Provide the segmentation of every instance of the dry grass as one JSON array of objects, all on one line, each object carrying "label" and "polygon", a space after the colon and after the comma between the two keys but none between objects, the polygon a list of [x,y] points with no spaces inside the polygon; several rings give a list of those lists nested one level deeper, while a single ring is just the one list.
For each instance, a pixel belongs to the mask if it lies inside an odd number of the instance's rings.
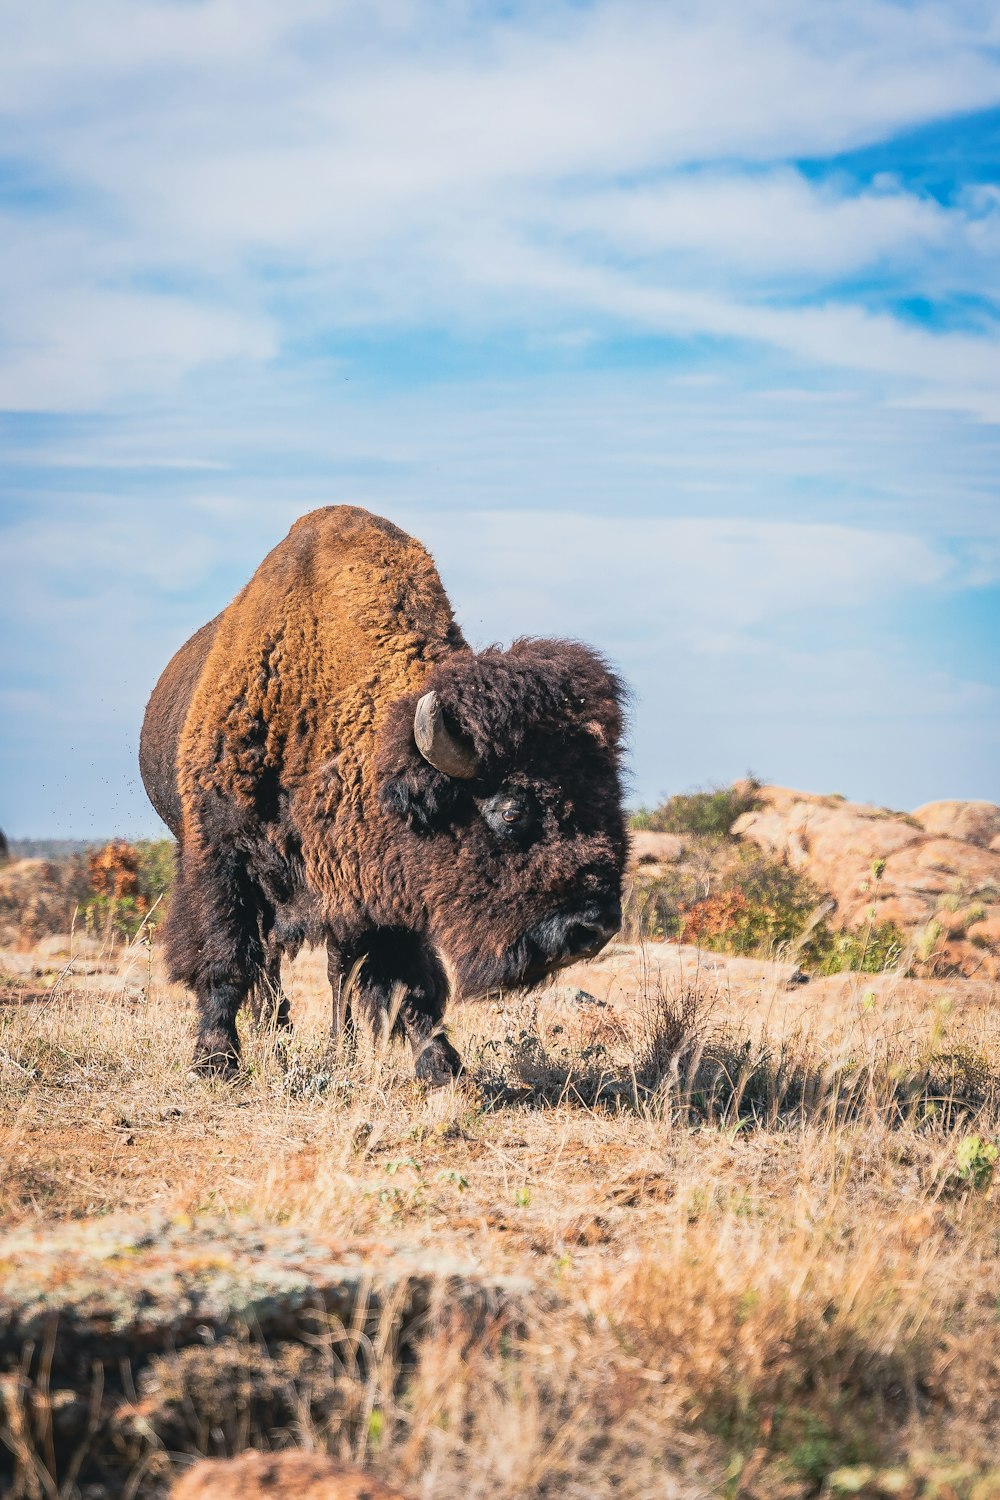
[{"label": "dry grass", "polygon": [[[296,1036],[286,1045],[247,1033],[247,1077],[239,1087],[187,1082],[192,1017],[186,996],[155,978],[143,993],[62,991],[55,1002],[0,1009],[0,1210],[4,1223],[136,1211],[299,1224],[335,1243],[402,1243],[531,1280],[537,1290],[522,1324],[469,1331],[442,1311],[409,1364],[387,1347],[357,1359],[290,1346],[189,1352],[147,1367],[137,1396],[145,1421],[116,1439],[135,1494],[156,1493],[180,1455],[286,1442],[314,1445],[378,1469],[426,1500],[490,1497],[802,1496],[819,1493],[1000,1495],[1000,1226],[988,1147],[1000,1139],[1000,1011],[988,986],[846,975],[787,991],[781,966],[735,960],[679,970],[677,950],[622,951],[567,978],[600,998],[596,1005],[557,994],[465,1008],[452,1019],[471,1074],[461,1086],[427,1095],[413,1083],[407,1054],[364,1037],[349,1057],[327,1047],[328,1001],[318,955],[304,955],[289,977]],[[23,1493],[86,1494],[88,1455],[76,1459],[77,1478],[15,1390],[7,1402],[6,1445],[20,1448]]]}]

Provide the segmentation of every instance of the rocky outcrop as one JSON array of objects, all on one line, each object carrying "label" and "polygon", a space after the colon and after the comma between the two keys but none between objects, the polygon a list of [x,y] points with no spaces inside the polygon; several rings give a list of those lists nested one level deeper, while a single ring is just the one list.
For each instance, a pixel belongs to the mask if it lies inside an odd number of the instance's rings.
[{"label": "rocky outcrop", "polygon": [[71,1363],[77,1352],[113,1360],[159,1353],[221,1337],[235,1326],[252,1327],[262,1338],[288,1336],[320,1310],[349,1327],[363,1299],[367,1318],[378,1318],[387,1297],[395,1299],[400,1330],[422,1319],[442,1296],[469,1313],[501,1308],[524,1284],[486,1277],[437,1257],[430,1262],[381,1245],[341,1250],[296,1231],[270,1226],[109,1218],[11,1230],[0,1237],[0,1361],[18,1355],[26,1343],[40,1344],[50,1323],[58,1324],[58,1345],[52,1357]]},{"label": "rocky outcrop", "polygon": [[1000,808],[988,803],[932,802],[913,815],[770,785],[759,790],[759,807],[738,819],[732,831],[803,873],[836,904],[832,919],[843,928],[855,929],[870,921],[893,921],[911,941],[913,961],[928,972],[1000,976],[1000,849],[990,847],[1000,826]]},{"label": "rocky outcrop", "polygon": [[927,833],[973,844],[1000,852],[1000,806],[986,801],[941,800],[927,803],[915,809],[912,816]]},{"label": "rocky outcrop", "polygon": [[630,838],[630,864],[635,868],[647,871],[678,862],[682,857],[684,852],[684,840],[680,835],[646,830],[632,831]]},{"label": "rocky outcrop", "polygon": [[171,1500],[408,1500],[403,1492],[360,1470],[344,1467],[323,1455],[297,1451],[270,1453],[248,1452],[230,1460],[207,1460],[196,1463],[175,1485],[171,1492]]}]

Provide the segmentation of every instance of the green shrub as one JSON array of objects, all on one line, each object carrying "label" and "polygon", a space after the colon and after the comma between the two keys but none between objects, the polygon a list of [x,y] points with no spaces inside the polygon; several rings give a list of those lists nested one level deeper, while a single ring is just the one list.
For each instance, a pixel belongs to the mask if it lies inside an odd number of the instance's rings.
[{"label": "green shrub", "polygon": [[112,937],[132,941],[154,908],[162,920],[173,874],[173,840],[143,841],[134,844],[118,839],[91,851],[87,856],[88,890],[80,905],[80,913],[88,930],[106,941]]},{"label": "green shrub", "polygon": [[[673,796],[654,809],[642,809],[632,816],[632,828],[686,835],[681,859],[652,875],[639,866],[626,899],[623,933],[628,940],[681,941],[722,953],[765,958],[789,949],[804,966],[825,975],[847,970],[875,973],[898,967],[908,942],[894,922],[871,922],[851,931],[836,930],[822,917],[824,894],[800,872],[731,835],[736,819],[760,805],[761,782],[752,776],[742,783]],[[885,861],[873,862],[874,881],[881,879]],[[933,946],[941,931],[928,935]]]},{"label": "green shrub", "polygon": [[698,898],[699,883],[697,877],[686,863],[670,867],[664,874],[650,877],[640,867],[628,888],[624,902],[622,931],[625,940],[632,942],[673,940],[679,937],[682,911]]},{"label": "green shrub", "polygon": [[896,924],[889,920],[848,931],[833,930],[824,922],[817,925],[802,949],[802,961],[822,974],[828,975],[846,971],[878,973],[897,968],[907,945],[905,936]]},{"label": "green shrub", "polygon": [[171,839],[138,841],[134,846],[138,856],[137,879],[140,893],[147,903],[147,907],[151,908],[160,900],[159,912],[163,910],[171,887],[175,868],[175,842]]},{"label": "green shrub", "polygon": [[964,1182],[976,1190],[982,1190],[990,1186],[1000,1151],[996,1145],[984,1140],[980,1136],[973,1134],[963,1138],[956,1146],[955,1156],[958,1176]]},{"label": "green shrub", "polygon": [[789,949],[805,967],[825,975],[844,971],[881,972],[898,966],[907,945],[904,935],[893,922],[872,923],[851,931],[838,931],[820,916],[825,896],[815,885],[786,862],[769,857],[754,846],[712,835],[693,836],[681,860],[653,876],[637,870],[626,901],[623,931],[629,941],[680,941],[716,952],[745,956],[769,957]]},{"label": "green shrub", "polygon": [[737,786],[711,788],[690,793],[674,795],[654,809],[639,809],[632,817],[631,822],[634,829],[700,836],[714,835],[728,838],[736,820],[744,813],[755,809],[759,804],[760,781],[751,776]]},{"label": "green shrub", "polygon": [[804,932],[821,897],[815,887],[786,863],[772,860],[750,847],[740,847],[737,862],[723,876],[713,892],[680,911],[678,935],[681,941],[695,942],[708,949],[745,956],[769,954],[793,942]]}]

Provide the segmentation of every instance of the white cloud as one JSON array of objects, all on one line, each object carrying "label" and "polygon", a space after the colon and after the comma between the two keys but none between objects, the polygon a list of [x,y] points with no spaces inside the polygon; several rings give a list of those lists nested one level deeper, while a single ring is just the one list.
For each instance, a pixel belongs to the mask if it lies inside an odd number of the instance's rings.
[{"label": "white cloud", "polygon": [[225,531],[215,534],[191,519],[186,505],[178,513],[169,505],[124,505],[114,499],[78,491],[61,513],[45,513],[6,527],[3,534],[7,582],[3,613],[31,631],[51,629],[53,619],[82,610],[96,619],[119,620],[121,610],[128,610],[152,588],[161,595],[198,589],[226,557]]},{"label": "white cloud", "polygon": [[606,642],[610,651],[659,655],[666,641],[689,652],[714,651],[758,628],[805,611],[830,614],[868,608],[906,591],[939,588],[959,579],[952,559],[919,536],[839,525],[699,517],[641,518],[507,511],[466,515],[459,529],[450,518],[419,518],[445,579],[454,578],[453,596],[461,602],[460,618],[472,617],[480,641],[512,633],[569,634]]},{"label": "white cloud", "polygon": [[[549,212],[552,222],[569,232],[583,233],[619,252],[646,257],[668,254],[700,259],[707,255],[716,266],[783,285],[790,276],[814,282],[882,262],[889,256],[907,261],[945,246],[954,249],[973,233],[985,239],[982,218],[970,225],[961,214],[947,211],[935,202],[887,185],[879,191],[851,192],[846,183],[812,184],[799,172],[783,167],[763,173],[736,175],[731,171],[677,175],[655,184],[573,196]],[[1000,215],[990,214],[988,246],[999,240]],[[686,260],[688,275],[695,268]]]},{"label": "white cloud", "polygon": [[275,354],[276,341],[263,316],[248,317],[177,296],[79,286],[38,292],[35,297],[20,299],[7,311],[4,347],[0,349],[0,407],[9,410],[56,410],[100,407],[133,392],[173,391],[184,375],[212,364],[243,359],[263,361]]},{"label": "white cloud", "polygon": [[325,17],[332,20],[350,7],[333,0],[285,0],[279,8],[265,0],[198,0],[194,3],[147,0],[38,0],[28,6],[3,0],[0,15],[5,43],[0,65],[3,99],[7,107],[66,103],[67,96],[86,97],[90,89],[139,70],[200,69],[213,65],[235,70],[264,62],[273,49],[285,45],[299,24]]},{"label": "white cloud", "polygon": [[[556,3],[493,15],[474,4],[329,4],[300,0],[279,9],[262,0],[18,5],[6,0],[0,87],[9,153],[56,196],[4,228],[17,294],[0,307],[9,371],[0,400],[21,407],[110,404],[125,390],[159,389],[218,359],[263,361],[306,336],[371,321],[500,328],[551,324],[552,339],[586,341],[594,331],[564,325],[567,312],[658,333],[691,333],[772,344],[811,363],[876,372],[988,417],[997,415],[995,342],[987,329],[939,340],[862,306],[788,306],[789,276],[798,297],[822,298],[827,279],[873,265],[903,277],[909,291],[994,286],[998,214],[986,191],[946,209],[890,185],[860,193],[811,185],[781,161],[848,148],[909,125],[1000,101],[997,15],[987,5],[861,3],[805,10],[797,0],[720,0],[693,8],[609,1],[586,8]],[[148,289],[165,277],[179,287],[168,297]]]},{"label": "white cloud", "polygon": [[[931,669],[892,637],[893,608],[996,581],[1000,341],[983,306],[1000,295],[998,187],[974,184],[937,203],[891,174],[860,188],[842,175],[820,182],[794,162],[888,140],[894,133],[1000,103],[1000,18],[987,0],[710,1],[696,6],[621,0],[490,7],[473,0],[128,0],[0,0],[0,116],[7,173],[0,219],[0,408],[94,414],[74,424],[14,423],[4,504],[35,519],[6,532],[4,611],[19,639],[18,670],[46,683],[51,722],[122,764],[154,671],[184,635],[226,600],[296,515],[324,501],[357,500],[392,516],[432,544],[470,633],[481,639],[529,629],[579,633],[614,649],[642,694],[636,746],[646,789],[757,767],[789,778],[778,757],[793,745],[814,785],[829,784],[815,726],[829,729],[830,778],[852,764],[853,791],[870,796],[873,753],[858,727],[893,718],[884,756],[927,753],[922,795],[942,794],[944,772],[987,741],[968,727],[996,708],[988,687]],[[446,331],[469,358],[463,377],[347,380],[393,362],[352,360],[349,340],[375,330],[391,351],[421,330]],[[602,362],[607,342],[654,342],[658,359],[619,367]],[[893,310],[906,297],[942,304],[938,328]]]}]

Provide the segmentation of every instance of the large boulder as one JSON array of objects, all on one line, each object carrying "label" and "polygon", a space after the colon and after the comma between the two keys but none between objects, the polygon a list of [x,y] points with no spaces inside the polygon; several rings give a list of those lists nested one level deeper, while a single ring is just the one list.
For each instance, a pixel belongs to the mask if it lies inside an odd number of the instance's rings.
[{"label": "large boulder", "polygon": [[[990,804],[935,803],[919,810],[922,817],[840,799],[771,786],[760,788],[758,808],[739,817],[732,831],[803,873],[835,902],[834,920],[844,929],[855,929],[871,920],[895,922],[912,942],[916,961],[930,970],[1000,975],[1000,948],[996,924],[1000,916],[1000,851],[982,845],[991,831],[990,813],[1000,820],[1000,809]],[[938,831],[945,827],[976,835],[975,840]]]},{"label": "large boulder", "polygon": [[630,841],[630,861],[632,866],[647,869],[675,863],[683,856],[684,844],[682,837],[676,834],[646,830],[640,830],[631,832]]},{"label": "large boulder", "polygon": [[927,803],[914,810],[913,817],[926,832],[970,843],[985,848],[1000,849],[1000,806],[986,801],[939,800]]},{"label": "large boulder", "polygon": [[232,1460],[205,1460],[198,1462],[176,1482],[171,1492],[171,1500],[408,1500],[403,1492],[360,1470],[344,1467],[326,1456],[297,1450],[270,1454],[249,1451]]}]

